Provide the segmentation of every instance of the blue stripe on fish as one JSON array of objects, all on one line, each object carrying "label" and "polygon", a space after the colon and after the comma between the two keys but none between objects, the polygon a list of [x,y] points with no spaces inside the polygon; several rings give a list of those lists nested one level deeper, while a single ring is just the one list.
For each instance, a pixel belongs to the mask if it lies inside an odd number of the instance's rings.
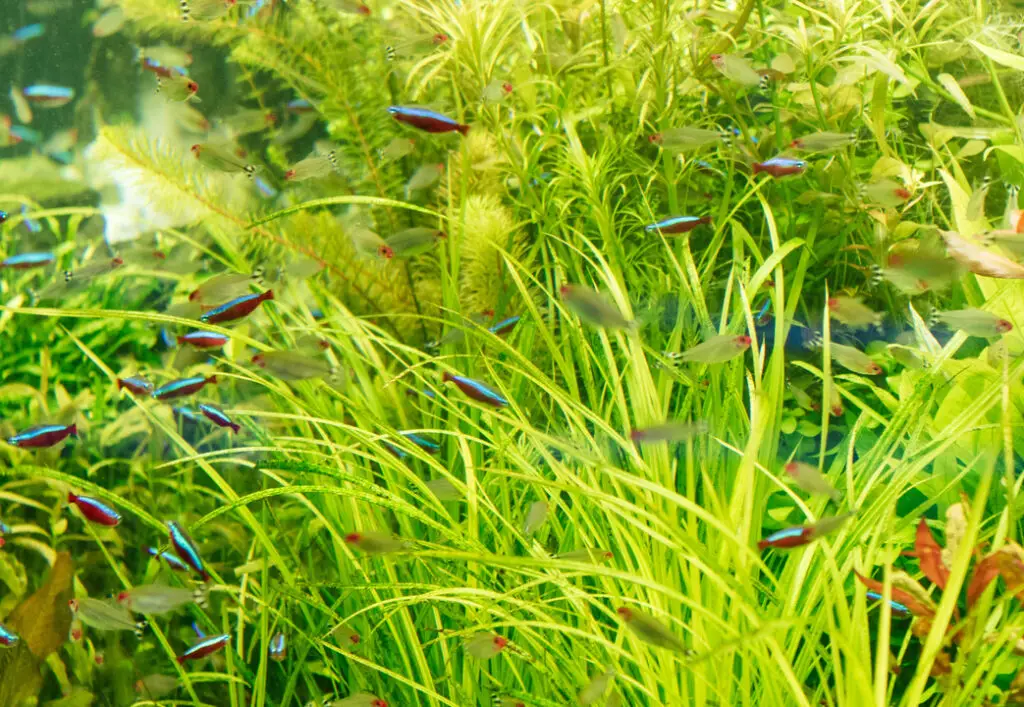
[{"label": "blue stripe on fish", "polygon": [[165,561],[171,568],[177,571],[185,572],[189,572],[189,567],[171,553],[165,551],[161,552],[152,547],[147,547],[143,549],[150,555],[157,559]]},{"label": "blue stripe on fish", "polygon": [[0,645],[7,647],[11,647],[19,643],[20,637],[15,633],[1,624],[0,625]]},{"label": "blue stripe on fish", "polygon": [[419,447],[429,452],[433,453],[440,450],[440,445],[430,440],[415,433],[403,431],[398,433],[415,444]]},{"label": "blue stripe on fish", "polygon": [[774,543],[784,539],[798,537],[802,536],[805,532],[806,528],[800,526],[779,530],[765,538],[764,542],[769,543]]},{"label": "blue stripe on fish", "polygon": [[167,521],[166,525],[169,531],[170,539],[176,553],[181,560],[202,576],[205,581],[209,578],[203,561],[193,541],[184,529],[175,521]]},{"label": "blue stripe on fish", "polygon": [[155,398],[160,398],[174,393],[182,389],[205,381],[205,377],[201,376],[196,376],[188,378],[179,379],[169,382],[155,389],[151,395]]},{"label": "blue stripe on fish", "polygon": [[66,425],[40,425],[29,429],[8,438],[8,443],[15,445],[46,435],[62,431],[68,428]]},{"label": "blue stripe on fish", "polygon": [[489,388],[476,380],[455,374],[447,374],[450,380],[454,381],[461,387],[467,387],[473,390],[480,396],[500,406],[508,406],[508,401],[495,391]]},{"label": "blue stripe on fish", "polygon": [[34,252],[32,253],[24,253],[11,256],[0,262],[0,268],[6,267],[19,268],[23,268],[48,265],[55,261],[55,257],[53,253],[45,252]]},{"label": "blue stripe on fish", "polygon": [[493,334],[499,335],[505,333],[513,328],[520,320],[522,316],[517,315],[509,317],[489,327],[488,331]]},{"label": "blue stripe on fish", "polygon": [[[891,599],[889,602],[892,612],[903,615],[908,615],[912,612],[906,606]],[[867,598],[874,601],[883,601],[883,596],[877,592],[869,590],[866,594]]]},{"label": "blue stripe on fish", "polygon": [[45,33],[45,25],[40,23],[27,25],[16,30],[11,35],[14,40],[22,42],[32,39],[40,37]]},{"label": "blue stripe on fish", "polygon": [[43,84],[38,84],[24,88],[22,92],[26,98],[30,98],[46,100],[66,100],[70,101],[74,96],[74,89],[67,87]]},{"label": "blue stripe on fish", "polygon": [[37,144],[42,141],[42,133],[29,127],[22,125],[17,125],[10,128],[10,133],[26,143],[33,144]]},{"label": "blue stripe on fish", "polygon": [[207,322],[212,318],[214,318],[227,311],[238,304],[252,300],[264,296],[260,293],[243,295],[204,313],[200,317],[200,321]]}]

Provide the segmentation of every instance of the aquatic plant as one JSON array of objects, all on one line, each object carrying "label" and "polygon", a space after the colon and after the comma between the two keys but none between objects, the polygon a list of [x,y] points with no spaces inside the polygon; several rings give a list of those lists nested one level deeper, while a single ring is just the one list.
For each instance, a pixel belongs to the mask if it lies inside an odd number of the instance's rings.
[{"label": "aquatic plant", "polygon": [[[4,436],[50,443],[37,424],[74,425],[78,436],[38,450],[0,445],[0,579],[9,590],[0,601],[0,660],[0,706],[34,699],[123,704],[159,698],[198,704],[561,705],[603,699],[606,704],[1006,704],[1020,694],[1019,420],[1021,275],[1017,189],[1024,182],[1017,21],[995,7],[879,2],[803,5],[454,0],[361,3],[350,0],[191,4],[187,23],[174,0],[117,0],[125,25],[90,42],[89,59],[44,78],[12,26],[0,60],[18,62],[19,80],[75,83],[82,110],[31,124],[54,134],[76,122],[83,138],[64,151],[16,140],[28,123],[0,123],[13,177],[1,179],[0,400]],[[152,617],[143,635],[108,594],[162,585],[197,590],[194,601]],[[189,49],[198,105],[181,74],[137,69],[134,46]],[[416,227],[438,232],[401,258],[387,252],[388,238]],[[165,402],[117,381],[131,376],[171,393],[197,389],[194,398]],[[229,339],[203,351],[176,338],[200,327]],[[68,493],[108,508],[122,520],[96,525]],[[199,316],[229,302],[236,321],[204,324]],[[945,516],[941,548],[919,518]],[[790,486],[792,459],[819,483]],[[664,219],[687,215],[694,228],[675,233]],[[1007,323],[988,337],[979,310]],[[858,574],[889,604],[867,599]],[[308,158],[301,180],[286,172]],[[37,12],[61,0],[29,0]]]}]

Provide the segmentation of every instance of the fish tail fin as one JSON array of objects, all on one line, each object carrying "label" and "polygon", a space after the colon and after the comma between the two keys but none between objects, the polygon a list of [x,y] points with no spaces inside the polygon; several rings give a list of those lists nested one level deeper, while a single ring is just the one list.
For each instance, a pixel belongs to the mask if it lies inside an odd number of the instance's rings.
[{"label": "fish tail fin", "polygon": [[77,423],[72,423],[69,428],[69,435],[72,436],[77,437],[78,435]]},{"label": "fish tail fin", "polygon": [[78,496],[72,492],[70,490],[68,493],[67,499],[69,503],[73,503],[77,500]]},{"label": "fish tail fin", "polygon": [[186,343],[186,339],[184,335],[180,335],[176,337],[176,339],[178,344],[181,345],[185,343]]},{"label": "fish tail fin", "polygon": [[464,136],[466,136],[470,130],[470,126],[466,124],[459,124],[456,128],[457,131]]},{"label": "fish tail fin", "polygon": [[218,380],[216,375],[212,375],[208,377],[207,377],[205,381],[208,384],[216,384]]},{"label": "fish tail fin", "polygon": [[758,174],[765,170],[763,168],[760,163],[754,162],[752,165],[752,174],[756,176]]},{"label": "fish tail fin", "polygon": [[261,302],[264,301],[274,300],[274,294],[273,290],[267,290],[258,297]]},{"label": "fish tail fin", "polygon": [[232,423],[228,426],[234,431],[232,432],[239,433],[240,431],[240,425],[237,423]]},{"label": "fish tail fin", "polygon": [[449,382],[454,380],[454,378],[450,372],[445,371],[442,376],[442,382]]}]

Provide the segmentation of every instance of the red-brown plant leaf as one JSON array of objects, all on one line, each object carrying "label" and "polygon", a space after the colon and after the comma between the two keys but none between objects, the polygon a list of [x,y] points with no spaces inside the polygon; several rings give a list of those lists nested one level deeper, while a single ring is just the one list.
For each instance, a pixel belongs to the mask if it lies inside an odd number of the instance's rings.
[{"label": "red-brown plant leaf", "polygon": [[999,559],[998,552],[989,555],[985,557],[979,562],[975,566],[971,580],[967,590],[967,600],[968,608],[972,607],[974,603],[977,599],[994,579],[1000,574]]},{"label": "red-brown plant leaf", "polygon": [[1024,548],[1014,543],[1010,543],[999,550],[996,554],[999,558],[999,571],[1006,584],[1007,592],[1016,593],[1018,600],[1024,601],[1024,563]]},{"label": "red-brown plant leaf", "polygon": [[930,675],[934,677],[947,674],[951,672],[951,659],[948,653],[944,651],[940,651],[936,656],[931,669]]},{"label": "red-brown plant leaf", "polygon": [[949,573],[942,560],[942,549],[935,540],[924,518],[922,518],[917,528],[915,543],[915,551],[919,561],[920,569],[927,578],[940,588],[944,590],[948,579]]},{"label": "red-brown plant leaf", "polygon": [[[919,601],[916,597],[902,589],[893,586],[891,589],[891,599],[904,605],[914,616],[929,619],[934,616],[935,610]],[[879,581],[863,576],[859,572],[855,572],[856,576],[867,588],[880,594],[883,594],[883,583]]]}]

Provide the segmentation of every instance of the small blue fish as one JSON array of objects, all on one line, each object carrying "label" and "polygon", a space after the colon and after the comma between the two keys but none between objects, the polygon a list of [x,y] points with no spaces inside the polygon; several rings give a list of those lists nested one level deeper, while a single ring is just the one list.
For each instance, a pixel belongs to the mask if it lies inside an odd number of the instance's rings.
[{"label": "small blue fish", "polygon": [[8,268],[17,269],[27,269],[49,265],[55,261],[55,254],[48,252],[35,252],[31,253],[23,253],[9,257],[0,262],[0,269]]},{"label": "small blue fish", "polygon": [[521,318],[518,314],[514,316],[509,317],[495,324],[488,328],[489,332],[497,336],[501,336],[509,332],[517,325]]},{"label": "small blue fish", "polygon": [[55,425],[51,424],[34,426],[6,439],[9,444],[22,448],[34,448],[49,447],[59,443],[69,436],[77,437],[77,425],[73,423],[69,425]]},{"label": "small blue fish", "polygon": [[34,23],[20,28],[14,31],[11,36],[15,41],[21,42],[25,42],[29,40],[43,36],[45,29],[45,25],[40,23]]},{"label": "small blue fish", "polygon": [[170,568],[176,571],[185,572],[189,572],[189,567],[174,555],[166,551],[161,552],[152,547],[145,547],[144,551],[155,558],[162,560],[167,563]]},{"label": "small blue fish", "polygon": [[14,135],[24,142],[31,144],[39,144],[43,138],[42,133],[27,126],[23,125],[15,125],[10,128],[10,133]]},{"label": "small blue fish", "polygon": [[189,648],[176,659],[179,665],[183,664],[187,661],[192,660],[197,660],[207,656],[223,648],[230,640],[230,634],[222,634],[201,639],[201,640]]},{"label": "small blue fish", "polygon": [[312,104],[306,99],[294,99],[287,104],[287,111],[294,114],[305,114],[313,112],[314,108]]},{"label": "small blue fish", "polygon": [[[911,613],[908,607],[900,603],[893,600],[889,601],[892,613],[902,616],[909,616]],[[883,599],[882,595],[877,592],[870,590],[866,592],[867,599],[874,601],[882,601]]]},{"label": "small blue fish", "polygon": [[1,210],[0,211],[0,224],[1,224],[5,223],[8,219],[9,217],[8,212]]},{"label": "small blue fish", "polygon": [[194,542],[185,530],[176,521],[167,521],[166,524],[169,531],[170,542],[175,552],[180,559],[200,575],[204,581],[210,581],[210,576]]},{"label": "small blue fish", "polygon": [[74,89],[68,87],[42,84],[38,84],[26,87],[22,90],[22,94],[26,99],[43,107],[60,107],[66,105],[72,101],[75,95]]},{"label": "small blue fish", "polygon": [[28,204],[23,204],[20,210],[23,220],[24,225],[31,233],[35,234],[40,233],[43,229],[42,224],[37,220],[28,218]]},{"label": "small blue fish", "polygon": [[398,433],[415,444],[417,446],[432,454],[438,452],[440,449],[440,445],[431,440],[412,432],[402,431]]},{"label": "small blue fish", "polygon": [[230,428],[237,434],[240,430],[240,425],[233,422],[221,409],[209,404],[203,403],[198,406],[203,415],[220,427]]},{"label": "small blue fish", "polygon": [[172,413],[175,417],[184,422],[193,423],[198,423],[202,421],[203,417],[199,411],[189,406],[176,406],[172,408]]},{"label": "small blue fish", "polygon": [[650,232],[658,232],[672,234],[686,233],[702,225],[711,223],[711,218],[707,216],[700,217],[692,216],[679,216],[668,218],[645,226],[645,231]]},{"label": "small blue fish", "polygon": [[167,383],[155,389],[152,394],[152,397],[159,400],[165,400],[190,395],[197,392],[208,384],[215,384],[217,381],[216,376],[203,377],[202,375],[192,377],[174,380]]},{"label": "small blue fish", "polygon": [[21,640],[17,634],[0,624],[0,646],[9,647],[13,647]]},{"label": "small blue fish", "polygon": [[386,110],[394,119],[430,133],[440,133],[457,131],[464,135],[468,133],[470,126],[459,123],[453,119],[431,110],[417,107],[397,106],[391,106]]},{"label": "small blue fish", "polygon": [[269,648],[269,655],[271,659],[279,662],[284,660],[286,658],[287,650],[286,637],[282,632],[278,632],[272,637]]},{"label": "small blue fish", "polygon": [[453,382],[469,397],[480,402],[496,407],[505,407],[509,404],[507,399],[480,382],[473,379],[446,372],[443,375],[443,382]]},{"label": "small blue fish", "polygon": [[752,171],[754,175],[764,172],[776,178],[802,173],[807,165],[806,161],[802,160],[776,156],[763,162],[756,162],[752,164]]}]

